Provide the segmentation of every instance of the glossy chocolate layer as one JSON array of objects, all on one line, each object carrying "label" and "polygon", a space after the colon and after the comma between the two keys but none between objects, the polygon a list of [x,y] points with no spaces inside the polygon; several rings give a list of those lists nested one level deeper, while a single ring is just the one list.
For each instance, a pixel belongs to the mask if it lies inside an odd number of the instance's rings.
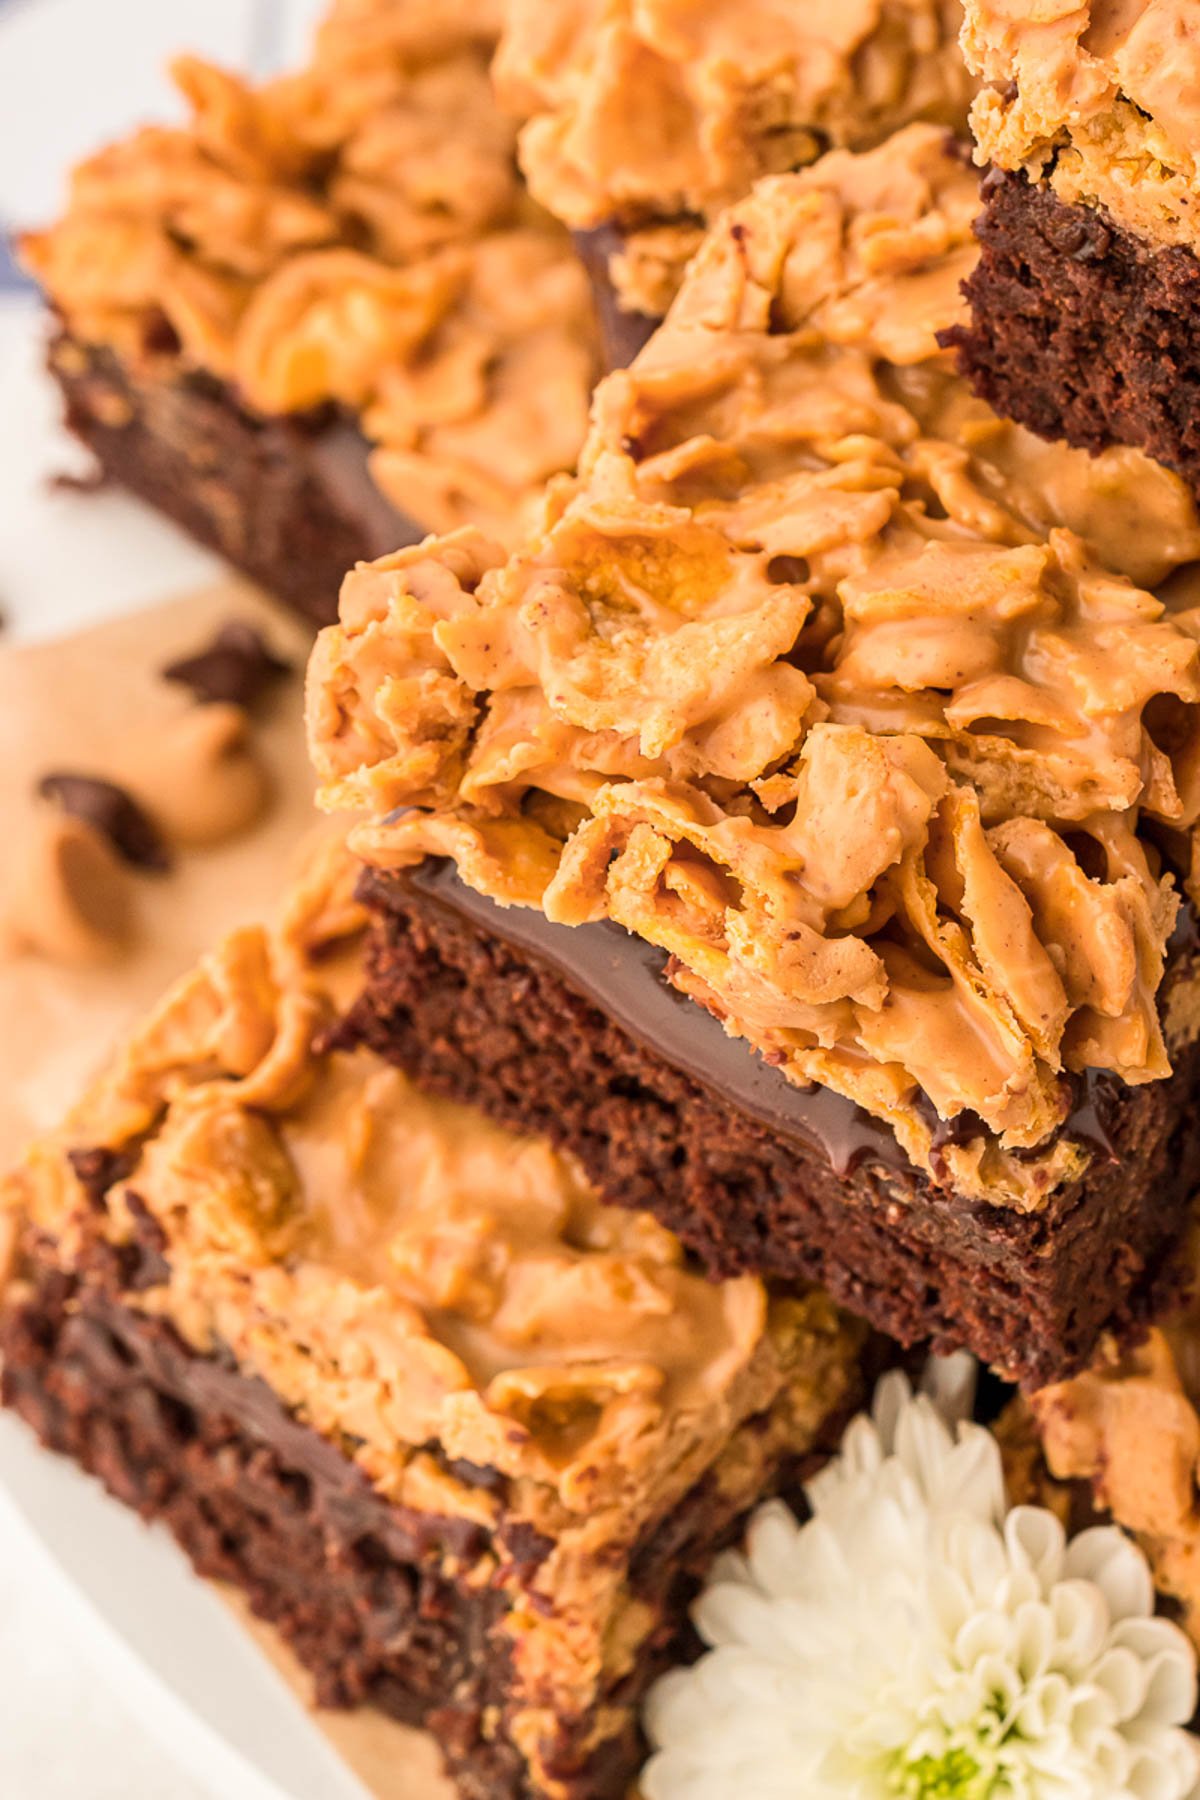
[{"label": "glossy chocolate layer", "polygon": [[307,458],[338,510],[363,533],[363,560],[374,560],[420,540],[428,534],[420,524],[394,507],[375,483],[369,466],[370,444],[355,425],[339,421],[316,434],[307,446]]},{"label": "glossy chocolate layer", "polygon": [[822,1087],[799,1088],[738,1039],[728,1036],[717,1018],[668,983],[666,953],[609,921],[573,928],[554,923],[534,908],[501,906],[462,883],[449,861],[428,861],[406,876],[413,887],[476,923],[484,933],[540,959],[635,1039],[700,1084],[776,1133],[824,1154],[840,1176],[869,1161],[895,1169],[913,1169],[889,1127],[846,1098]]},{"label": "glossy chocolate layer", "polygon": [[[483,933],[540,960],[632,1037],[700,1085],[776,1134],[823,1155],[840,1178],[869,1163],[917,1179],[918,1173],[888,1125],[848,1098],[818,1084],[798,1087],[741,1039],[728,1035],[718,1019],[669,983],[667,954],[608,920],[575,928],[554,923],[534,908],[503,906],[463,884],[449,860],[431,859],[403,876],[417,891],[474,923]],[[1112,1160],[1113,1151],[1106,1120],[1117,1084],[1090,1071],[1074,1080],[1074,1103],[1060,1130],[1088,1144],[1102,1160]],[[975,1135],[972,1115],[960,1121],[937,1121],[935,1142],[965,1142]]]},{"label": "glossy chocolate layer", "polygon": [[609,272],[609,259],[621,250],[624,238],[620,228],[611,223],[572,233],[576,251],[586,270],[591,284],[606,371],[628,368],[662,321],[643,313],[627,311],[621,306]]}]

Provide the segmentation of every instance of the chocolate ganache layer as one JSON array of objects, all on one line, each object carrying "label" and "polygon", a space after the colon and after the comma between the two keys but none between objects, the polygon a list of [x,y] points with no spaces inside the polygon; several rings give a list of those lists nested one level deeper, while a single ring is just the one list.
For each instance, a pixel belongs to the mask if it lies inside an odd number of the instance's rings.
[{"label": "chocolate ganache layer", "polygon": [[[816,1083],[801,1087],[772,1066],[743,1039],[730,1038],[714,1015],[670,984],[668,955],[610,920],[574,928],[554,923],[534,908],[504,907],[462,882],[451,859],[429,859],[406,876],[419,892],[460,913],[486,932],[540,960],[599,1007],[632,1038],[679,1069],[725,1104],[735,1106],[774,1134],[821,1153],[838,1176],[844,1178],[868,1161],[890,1170],[917,1173],[889,1126],[848,1098]],[[1059,1131],[1094,1146],[1103,1157],[1114,1154],[1104,1123],[1105,1095],[1113,1085],[1091,1071],[1074,1082],[1075,1100]],[[980,1127],[973,1114],[935,1123],[936,1142],[966,1142]]]}]

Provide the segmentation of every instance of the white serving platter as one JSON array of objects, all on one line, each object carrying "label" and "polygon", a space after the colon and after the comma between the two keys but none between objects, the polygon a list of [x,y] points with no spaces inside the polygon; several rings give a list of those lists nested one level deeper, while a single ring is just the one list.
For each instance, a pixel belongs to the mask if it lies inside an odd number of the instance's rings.
[{"label": "white serving platter", "polygon": [[90,1658],[130,1710],[189,1775],[221,1800],[366,1800],[366,1791],[345,1767],[291,1691],[219,1595],[194,1577],[185,1559],[164,1531],[149,1529],[68,1462],[39,1450],[31,1434],[12,1416],[0,1416],[0,1531],[30,1557],[29,1577],[54,1586],[60,1610],[85,1636]]}]

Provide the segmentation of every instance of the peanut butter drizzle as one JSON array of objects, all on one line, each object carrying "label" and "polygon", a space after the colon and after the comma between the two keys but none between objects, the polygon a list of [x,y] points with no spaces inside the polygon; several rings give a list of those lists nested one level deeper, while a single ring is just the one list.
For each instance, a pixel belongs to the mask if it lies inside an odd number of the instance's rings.
[{"label": "peanut butter drizzle", "polygon": [[[541,533],[511,559],[469,534],[400,554],[354,576],[309,668],[309,734],[325,802],[366,813],[354,847],[382,868],[448,855],[467,884],[506,904],[536,905],[562,924],[612,918],[677,958],[675,982],[796,1081],[827,1084],[890,1123],[913,1161],[966,1193],[1031,1210],[1088,1163],[1090,1148],[1063,1134],[1073,1073],[1109,1068],[1131,1082],[1160,1079],[1170,1068],[1156,1002],[1179,890],[1139,823],[1160,821],[1183,847],[1199,809],[1197,614],[1165,605],[1126,577],[1160,581],[1200,551],[1196,514],[1179,480],[1129,452],[1107,459],[1041,447],[964,396],[935,344],[974,255],[975,179],[939,131],[918,125],[863,157],[837,152],[802,174],[766,180],[712,232],[665,324],[632,368],[601,385],[578,480],[551,493]],[[978,1129],[933,1155],[928,1101],[943,1120],[976,1114]]]},{"label": "peanut butter drizzle", "polygon": [[546,477],[573,464],[584,433],[597,353],[587,284],[564,232],[531,204],[516,174],[513,131],[494,105],[487,68],[499,29],[498,7],[453,0],[336,0],[319,31],[307,68],[258,86],[195,58],[182,58],[173,73],[192,115],[184,128],[148,127],[85,162],[75,173],[67,212],[50,230],[25,237],[22,253],[76,337],[113,348],[143,376],[169,380],[198,369],[231,384],[244,404],[264,415],[301,413],[330,404],[356,415],[371,445],[372,477],[401,513],[434,531],[472,522],[498,533],[518,531]]},{"label": "peanut butter drizzle", "polygon": [[3,902],[0,906],[0,961],[31,952],[67,966],[106,964],[119,959],[135,937],[137,905],[134,877],[99,832],[82,820],[41,807],[28,818],[9,848]]},{"label": "peanut butter drizzle", "polygon": [[577,0],[515,0],[509,10],[494,69],[500,102],[521,122],[520,157],[532,194],[556,216],[580,230],[615,221],[627,229],[625,248],[609,264],[625,309],[660,317],[678,290],[687,260],[722,207],[743,198],[758,177],[809,165],[828,145],[865,149],[918,118],[963,129],[972,90],[956,41],[962,14],[958,0],[852,0],[833,9],[766,0],[622,0],[600,7]]},{"label": "peanut butter drizzle", "polygon": [[[190,849],[218,847],[259,823],[272,800],[272,780],[246,712],[232,704],[198,706],[170,698],[145,721],[114,732],[88,759],[86,775],[113,782],[137,803],[166,844]],[[118,960],[136,945],[140,915],[148,909],[139,898],[134,876],[105,837],[90,823],[19,796],[8,882],[0,903],[0,960],[30,952],[67,965],[103,964]]]},{"label": "peanut butter drizzle", "polygon": [[1104,207],[1118,222],[1157,244],[1182,244],[1196,250],[1200,239],[1200,26],[1192,0],[1062,0],[1031,13],[1027,0],[966,0],[963,45],[969,65],[985,82],[971,114],[980,159],[1047,183],[1064,202]]}]

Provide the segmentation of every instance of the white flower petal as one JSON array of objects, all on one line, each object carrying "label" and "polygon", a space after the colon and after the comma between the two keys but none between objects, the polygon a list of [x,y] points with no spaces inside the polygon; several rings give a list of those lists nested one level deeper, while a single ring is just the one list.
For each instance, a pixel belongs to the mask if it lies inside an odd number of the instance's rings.
[{"label": "white flower petal", "polygon": [[1015,1653],[1023,1676],[1027,1682],[1034,1682],[1050,1667],[1055,1639],[1054,1622],[1049,1607],[1041,1601],[1018,1604],[1015,1613],[1014,1626]]},{"label": "white flower petal", "polygon": [[1055,1666],[1081,1677],[1101,1652],[1108,1636],[1109,1620],[1107,1601],[1100,1591],[1082,1580],[1061,1581],[1049,1592],[1048,1601],[1055,1627]]},{"label": "white flower petal", "polygon": [[1120,1645],[1112,1645],[1097,1659],[1091,1672],[1091,1680],[1111,1696],[1117,1721],[1122,1723],[1136,1718],[1147,1689],[1149,1671],[1134,1652]]},{"label": "white flower petal", "polygon": [[1152,1614],[1154,1605],[1153,1582],[1145,1558],[1130,1539],[1116,1526],[1096,1526],[1082,1532],[1071,1542],[1067,1554],[1066,1575],[1094,1584],[1104,1594],[1113,1620]]},{"label": "white flower petal", "polygon": [[943,1356],[929,1356],[922,1371],[920,1387],[942,1417],[953,1427],[971,1420],[974,1410],[979,1370],[978,1360],[968,1352],[960,1351]]},{"label": "white flower petal", "polygon": [[1028,1569],[1036,1578],[1043,1594],[1048,1592],[1062,1577],[1066,1546],[1065,1530],[1057,1517],[1046,1509],[1019,1505],[1010,1511],[1004,1523],[1004,1539],[1014,1569]]},{"label": "white flower petal", "polygon": [[928,1392],[914,1396],[905,1376],[893,1373],[879,1385],[872,1417],[853,1422],[839,1456],[809,1486],[814,1516],[801,1525],[778,1502],[761,1509],[750,1528],[744,1553],[723,1556],[696,1610],[698,1626],[713,1648],[690,1670],[674,1672],[655,1687],[647,1704],[646,1729],[655,1750],[641,1781],[646,1800],[897,1800],[970,1791],[991,1800],[1200,1800],[1200,1746],[1178,1726],[1192,1714],[1196,1691],[1196,1655],[1182,1631],[1152,1616],[1153,1587],[1141,1552],[1112,1528],[1096,1528],[1069,1542],[1054,1515],[1032,1507],[1005,1512],[999,1449],[990,1432],[941,1413]]},{"label": "white flower petal", "polygon": [[1113,1631],[1112,1642],[1132,1650],[1148,1667],[1147,1688],[1141,1711],[1143,1717],[1169,1724],[1185,1724],[1192,1718],[1197,1706],[1196,1658],[1190,1641],[1179,1627],[1164,1619],[1124,1619]]}]

